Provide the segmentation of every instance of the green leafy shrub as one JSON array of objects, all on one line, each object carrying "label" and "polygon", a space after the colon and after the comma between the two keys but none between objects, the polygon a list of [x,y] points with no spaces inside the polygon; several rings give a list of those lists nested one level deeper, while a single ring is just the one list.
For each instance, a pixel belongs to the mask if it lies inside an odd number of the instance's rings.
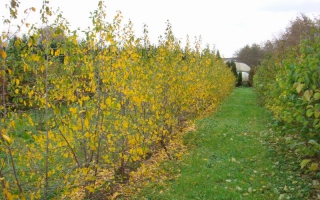
[{"label": "green leafy shrub", "polygon": [[[258,69],[254,81],[255,89],[262,103],[274,113],[275,117],[280,123],[285,135],[290,148],[294,149],[297,154],[303,157],[314,158],[320,155],[320,91],[320,62],[319,58],[320,52],[320,36],[318,35],[315,37],[301,42],[298,48],[291,48],[286,50],[284,54],[279,54],[263,61],[262,65]],[[301,161],[301,168],[308,166],[310,171],[316,172],[318,168],[317,162],[311,162],[313,159],[306,159]]]},{"label": "green leafy shrub", "polygon": [[320,127],[320,70],[319,66],[320,44],[320,37],[317,37],[313,42],[309,41],[306,41],[300,44],[300,56],[286,63],[286,68],[287,76],[283,78],[279,77],[278,81],[282,91],[277,105],[270,107],[278,113],[278,118],[290,125],[289,130],[294,133],[299,133],[299,136],[294,135],[295,140],[306,143],[300,147],[298,151],[303,151],[303,154],[309,156],[313,156],[320,153],[319,148],[320,137],[319,133]]}]

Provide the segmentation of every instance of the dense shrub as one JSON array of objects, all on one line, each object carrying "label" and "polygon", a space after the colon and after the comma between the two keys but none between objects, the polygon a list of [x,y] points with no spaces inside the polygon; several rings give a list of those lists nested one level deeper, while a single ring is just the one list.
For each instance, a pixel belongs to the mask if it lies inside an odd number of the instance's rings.
[{"label": "dense shrub", "polygon": [[[189,40],[184,49],[174,35],[169,21],[163,37],[161,37],[157,46],[150,45],[146,26],[143,38],[138,38],[134,35],[132,22],[122,25],[122,17],[119,13],[111,23],[106,22],[103,1],[99,2],[98,9],[91,13],[92,29],[85,31],[86,39],[79,43],[77,32],[69,30],[67,23],[59,14],[53,24],[47,24],[47,19],[51,13],[46,1],[42,13],[42,20],[48,28],[44,29],[31,28],[27,34],[28,43],[23,43],[27,48],[20,49],[22,40],[18,38],[12,44],[10,51],[6,52],[1,47],[0,64],[3,69],[0,76],[15,104],[11,105],[6,101],[0,105],[1,118],[0,123],[0,178],[1,182],[0,199],[91,199],[101,191],[110,197],[118,187],[139,173],[138,166],[141,174],[139,181],[144,178],[153,179],[143,163],[147,159],[156,154],[162,154],[167,159],[176,159],[182,157],[180,131],[184,126],[183,122],[199,117],[202,113],[215,107],[234,87],[235,80],[231,70],[227,70],[222,59],[217,59],[215,52],[208,48],[200,50],[200,41],[195,41],[195,47],[191,49]],[[51,40],[50,34],[64,36],[63,41]],[[160,164],[152,160],[156,169]],[[15,55],[15,48],[22,51]],[[9,56],[15,56],[20,59],[13,59]],[[1,96],[7,95],[2,91]],[[0,38],[4,40],[4,34]]]},{"label": "dense shrub", "polygon": [[[299,47],[287,49],[284,54],[275,55],[263,61],[261,66],[258,69],[254,81],[255,90],[260,97],[262,103],[266,105],[275,115],[276,119],[280,122],[282,129],[286,136],[286,140],[290,145],[300,156],[315,157],[320,155],[320,76],[320,62],[319,58],[320,52],[320,37],[318,33],[316,36],[309,40],[302,40]],[[308,168],[313,171],[318,171],[318,165],[315,161]],[[310,159],[302,161],[301,167],[311,161]]]}]

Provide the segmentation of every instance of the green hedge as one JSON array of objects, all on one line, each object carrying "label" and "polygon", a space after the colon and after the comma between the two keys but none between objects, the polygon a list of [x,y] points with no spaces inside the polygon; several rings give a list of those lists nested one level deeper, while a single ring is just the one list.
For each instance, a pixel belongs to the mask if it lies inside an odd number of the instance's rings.
[{"label": "green hedge", "polygon": [[299,155],[305,158],[310,158],[302,161],[301,168],[308,166],[311,171],[318,171],[318,164],[310,161],[320,155],[320,65],[320,37],[319,34],[311,40],[306,40],[300,43],[299,47],[289,49],[284,53],[271,56],[263,61],[261,66],[257,70],[256,76],[254,78],[254,86],[261,103],[272,111],[284,131],[286,139],[291,148],[295,150]]}]

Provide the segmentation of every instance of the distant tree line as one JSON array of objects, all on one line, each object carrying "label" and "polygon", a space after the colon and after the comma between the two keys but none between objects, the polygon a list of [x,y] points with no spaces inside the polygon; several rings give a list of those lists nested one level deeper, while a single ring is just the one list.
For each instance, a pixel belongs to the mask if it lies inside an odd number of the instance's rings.
[{"label": "distant tree line", "polygon": [[286,28],[284,33],[277,38],[273,38],[272,40],[268,40],[259,44],[255,43],[251,45],[248,44],[236,51],[234,55],[237,59],[237,61],[242,62],[247,64],[251,67],[256,66],[260,64],[261,60],[275,53],[280,52],[284,52],[286,48],[298,46],[301,40],[311,37],[310,39],[315,36],[314,31],[315,33],[316,28],[320,26],[320,19],[316,18],[312,19],[304,14],[300,14],[295,20],[291,21]]},{"label": "distant tree line", "polygon": [[268,40],[259,44],[255,43],[251,45],[248,44],[236,51],[234,55],[237,59],[238,62],[242,62],[248,64],[251,68],[249,79],[250,85],[254,84],[253,83],[253,77],[255,73],[256,67],[260,65],[262,61],[270,58],[274,55],[280,56],[279,59],[285,59],[287,49],[298,46],[302,40],[308,39],[313,40],[315,36],[319,34],[315,31],[320,28],[320,19],[316,17],[312,19],[305,15],[306,14],[301,13],[292,21],[290,21],[283,34],[270,40]]}]

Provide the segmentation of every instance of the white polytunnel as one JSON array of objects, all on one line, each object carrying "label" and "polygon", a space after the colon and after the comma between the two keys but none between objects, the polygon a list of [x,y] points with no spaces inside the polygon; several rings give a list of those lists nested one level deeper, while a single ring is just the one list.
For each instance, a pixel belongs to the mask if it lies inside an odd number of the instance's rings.
[{"label": "white polytunnel", "polygon": [[245,72],[242,72],[242,81],[245,82],[249,81],[249,73]]},{"label": "white polytunnel", "polygon": [[236,63],[236,68],[238,72],[241,71],[241,72],[245,72],[249,73],[250,69],[251,69],[247,64],[238,62],[234,62]]}]

